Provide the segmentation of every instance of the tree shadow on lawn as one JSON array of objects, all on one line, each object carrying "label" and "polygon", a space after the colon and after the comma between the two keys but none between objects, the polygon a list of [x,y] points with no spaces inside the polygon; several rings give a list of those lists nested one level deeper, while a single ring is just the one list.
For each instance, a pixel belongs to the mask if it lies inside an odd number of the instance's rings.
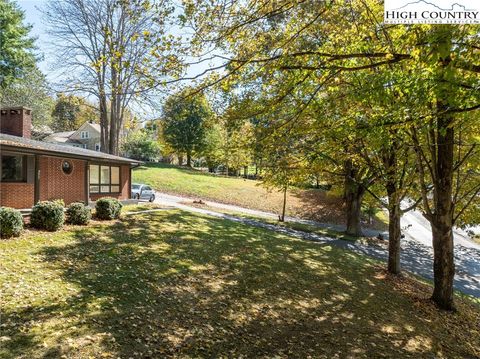
[{"label": "tree shadow on lawn", "polygon": [[[57,270],[65,281],[81,288],[80,293],[43,309],[33,308],[23,312],[5,313],[7,317],[14,315],[24,322],[22,331],[12,335],[15,339],[7,344],[12,353],[34,354],[45,357],[85,357],[111,353],[113,357],[130,358],[246,356],[251,357],[372,357],[384,355],[388,357],[432,357],[432,353],[453,357],[477,354],[458,333],[447,332],[447,324],[464,319],[460,314],[439,313],[428,303],[396,290],[375,265],[364,257],[325,245],[297,240],[275,233],[219,219],[175,211],[144,214],[115,225],[75,230],[75,240],[65,246],[46,246],[40,253],[49,266]],[[67,321],[68,325],[51,330],[52,343],[40,351],[34,337],[28,333],[28,324],[39,321]]]}]

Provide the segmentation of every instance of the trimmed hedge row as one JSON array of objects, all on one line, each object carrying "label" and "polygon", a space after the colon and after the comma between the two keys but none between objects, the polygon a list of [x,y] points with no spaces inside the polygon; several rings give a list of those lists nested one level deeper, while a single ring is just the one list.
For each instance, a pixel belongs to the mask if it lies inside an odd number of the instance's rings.
[{"label": "trimmed hedge row", "polygon": [[[70,224],[77,225],[87,225],[91,219],[92,215],[89,207],[80,202],[71,203],[64,212],[64,204],[63,200],[54,200],[52,201],[42,201],[37,203],[32,209],[30,216],[30,223],[32,227],[49,231],[55,231],[60,229],[63,225],[65,221]],[[20,235],[24,227],[22,214],[18,210],[7,207],[0,207],[0,238],[5,238],[16,237]],[[107,197],[96,200],[96,218],[103,220],[107,220],[118,219],[120,216],[122,205],[117,199]]]}]

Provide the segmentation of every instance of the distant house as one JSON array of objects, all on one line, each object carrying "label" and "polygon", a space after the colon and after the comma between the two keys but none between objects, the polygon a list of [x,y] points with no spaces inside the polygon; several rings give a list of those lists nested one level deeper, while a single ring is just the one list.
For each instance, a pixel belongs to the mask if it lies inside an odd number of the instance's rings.
[{"label": "distant house", "polygon": [[[76,148],[71,145],[45,142],[31,139],[32,130],[31,123],[31,110],[23,107],[14,108],[0,108],[0,206],[4,206],[25,209],[32,207],[37,201],[56,199],[63,199],[66,204],[78,201],[89,203],[106,196],[124,200],[131,198],[131,169],[142,163],[138,161],[82,148]],[[90,126],[84,126],[80,131],[90,131]]]},{"label": "distant house", "polygon": [[54,143],[86,149],[97,151],[101,150],[100,136],[101,132],[100,125],[95,123],[85,122],[79,129],[75,131],[71,131],[61,132],[54,133],[44,138],[43,141]]}]

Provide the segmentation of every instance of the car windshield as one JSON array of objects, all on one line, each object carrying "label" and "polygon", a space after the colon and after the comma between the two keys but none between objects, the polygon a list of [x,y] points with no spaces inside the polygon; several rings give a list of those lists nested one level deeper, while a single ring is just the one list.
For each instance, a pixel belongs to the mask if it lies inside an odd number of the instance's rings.
[{"label": "car windshield", "polygon": [[136,184],[132,184],[132,189],[136,190],[141,188],[139,187],[142,185]]}]

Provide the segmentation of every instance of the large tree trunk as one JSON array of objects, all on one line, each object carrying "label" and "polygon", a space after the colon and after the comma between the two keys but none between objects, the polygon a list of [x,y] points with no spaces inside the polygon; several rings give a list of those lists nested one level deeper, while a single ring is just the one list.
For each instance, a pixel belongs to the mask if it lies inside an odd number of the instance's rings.
[{"label": "large tree trunk", "polygon": [[186,165],[189,167],[191,167],[191,153],[187,151],[186,157],[187,155],[187,161]]},{"label": "large tree trunk", "polygon": [[455,270],[454,259],[453,237],[452,226],[448,223],[449,219],[445,218],[435,221],[432,226],[434,257],[434,290],[432,296],[433,301],[441,308],[448,310],[454,310],[453,289],[453,282]]},{"label": "large tree trunk", "polygon": [[402,215],[400,204],[401,199],[399,193],[397,181],[397,152],[398,148],[397,143],[394,139],[385,150],[383,157],[383,162],[386,172],[386,189],[388,200],[389,226],[389,242],[388,271],[393,274],[400,274],[401,270],[400,260],[401,244],[401,213]]},{"label": "large tree trunk", "polygon": [[388,271],[393,274],[400,274],[401,270],[400,259],[401,245],[401,229],[400,224],[401,214],[399,205],[392,205],[391,207],[389,203],[389,246],[388,267]]},{"label": "large tree trunk", "polygon": [[114,155],[118,155],[118,133],[117,129],[118,125],[118,114],[117,110],[118,104],[118,96],[116,92],[117,86],[117,72],[115,69],[114,63],[112,63],[111,70],[111,75],[112,91],[110,111],[110,130],[109,153]]},{"label": "large tree trunk", "polygon": [[108,153],[109,145],[109,126],[108,115],[107,100],[105,95],[101,94],[99,98],[100,125],[101,129],[101,151]]},{"label": "large tree trunk", "polygon": [[362,236],[361,223],[361,206],[365,190],[363,186],[355,181],[355,172],[357,171],[350,160],[345,162],[345,169],[344,198],[346,206],[346,233],[355,236]]},{"label": "large tree trunk", "polygon": [[[434,184],[434,214],[431,223],[433,238],[434,260],[434,289],[432,298],[437,305],[442,308],[448,310],[454,310],[453,293],[453,282],[455,270],[454,259],[453,234],[453,213],[454,207],[452,198],[453,186],[454,139],[454,131],[451,125],[453,119],[448,115],[441,114],[437,120],[437,143],[436,150],[437,154],[436,173],[436,180]],[[445,112],[447,107],[440,101],[437,105],[437,111],[441,113]]]},{"label": "large tree trunk", "polygon": [[453,227],[454,205],[452,196],[453,192],[454,152],[454,130],[453,126],[454,120],[453,114],[449,113],[450,107],[450,92],[444,81],[448,74],[448,68],[451,62],[450,52],[444,52],[445,48],[452,48],[451,31],[449,27],[439,27],[437,33],[439,38],[437,51],[440,55],[439,64],[443,71],[438,83],[437,96],[437,113],[436,126],[432,139],[436,139],[430,149],[433,160],[433,172],[434,210],[430,220],[432,228],[434,256],[434,290],[431,298],[441,309],[454,310],[453,289],[453,282],[455,272],[453,238]]}]

